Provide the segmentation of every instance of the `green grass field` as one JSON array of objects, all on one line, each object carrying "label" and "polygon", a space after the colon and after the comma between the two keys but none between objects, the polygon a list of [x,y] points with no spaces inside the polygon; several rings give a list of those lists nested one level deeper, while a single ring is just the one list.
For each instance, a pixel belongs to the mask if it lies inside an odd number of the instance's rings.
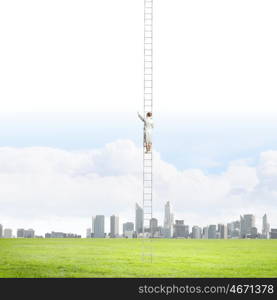
[{"label": "green grass field", "polygon": [[152,243],[154,256],[152,263],[142,261],[141,257],[142,241],[138,239],[9,239],[0,239],[0,277],[277,277],[277,240],[207,240],[155,239]]}]

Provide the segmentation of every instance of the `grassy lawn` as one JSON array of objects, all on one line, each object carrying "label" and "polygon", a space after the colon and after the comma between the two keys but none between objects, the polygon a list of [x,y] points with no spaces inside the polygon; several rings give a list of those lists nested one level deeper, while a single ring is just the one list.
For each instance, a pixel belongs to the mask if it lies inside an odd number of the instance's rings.
[{"label": "grassy lawn", "polygon": [[153,262],[143,261],[141,256],[142,244],[141,239],[7,239],[0,239],[0,277],[277,277],[277,240],[200,240],[156,239],[152,241],[153,253]]}]

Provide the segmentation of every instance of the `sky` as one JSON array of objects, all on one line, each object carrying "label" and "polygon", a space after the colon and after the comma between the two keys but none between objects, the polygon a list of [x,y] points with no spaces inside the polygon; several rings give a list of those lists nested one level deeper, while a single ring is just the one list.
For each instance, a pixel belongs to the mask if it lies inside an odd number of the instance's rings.
[{"label": "sky", "polygon": [[[142,110],[143,98],[143,0],[95,1],[76,0],[22,1],[0,1],[0,3],[0,145],[0,174],[1,178],[0,201],[0,223],[9,228],[32,227],[40,234],[53,230],[70,231],[84,235],[86,228],[90,226],[90,216],[102,213],[108,216],[113,213],[121,216],[121,222],[134,219],[134,203],[140,200],[142,126],[135,113]],[[267,211],[272,225],[277,227],[275,176],[277,141],[276,137],[277,61],[276,20],[277,2],[268,0],[210,1],[154,0],[154,142],[156,167],[155,174],[156,179],[154,210],[162,222],[164,202],[168,200],[172,202],[176,216],[191,225],[232,221],[244,213],[256,213],[260,227],[262,214]]]}]

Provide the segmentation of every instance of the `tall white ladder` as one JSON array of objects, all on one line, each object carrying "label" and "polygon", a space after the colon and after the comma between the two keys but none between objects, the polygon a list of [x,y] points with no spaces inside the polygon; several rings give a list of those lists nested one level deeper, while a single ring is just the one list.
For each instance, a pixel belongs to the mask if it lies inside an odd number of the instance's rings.
[{"label": "tall white ladder", "polygon": [[[150,221],[152,218],[153,207],[152,203],[153,197],[153,175],[152,170],[153,164],[153,160],[152,147],[151,152],[145,153],[147,151],[144,144],[143,151],[143,244],[142,257],[144,261],[152,262],[153,256],[152,241],[151,234]],[[144,118],[148,112],[153,112],[153,0],[144,0]]]}]

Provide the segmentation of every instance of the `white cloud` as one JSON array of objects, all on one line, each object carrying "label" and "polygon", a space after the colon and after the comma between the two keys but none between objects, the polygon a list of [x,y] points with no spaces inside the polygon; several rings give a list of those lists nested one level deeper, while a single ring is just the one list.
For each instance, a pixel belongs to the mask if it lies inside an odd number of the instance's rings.
[{"label": "white cloud", "polygon": [[[60,230],[78,232],[83,234],[86,227],[90,225],[90,216],[97,214],[104,214],[108,216],[115,213],[121,216],[121,220],[134,219],[134,204],[141,201],[141,190],[142,152],[129,140],[120,140],[107,144],[103,148],[86,151],[69,151],[46,147],[12,148],[4,147],[0,149],[0,219],[5,227],[37,227],[38,233],[43,233],[48,230]],[[219,222],[228,222],[239,217],[242,213],[253,213],[260,217],[266,211],[270,217],[272,225],[276,226],[277,214],[277,151],[262,152],[257,166],[247,166],[247,161],[231,162],[226,171],[220,174],[206,174],[199,169],[190,169],[179,171],[172,165],[162,160],[156,151],[154,158],[154,211],[157,216],[162,216],[164,203],[168,200],[172,202],[176,217],[185,219],[185,223],[202,225]]]}]

